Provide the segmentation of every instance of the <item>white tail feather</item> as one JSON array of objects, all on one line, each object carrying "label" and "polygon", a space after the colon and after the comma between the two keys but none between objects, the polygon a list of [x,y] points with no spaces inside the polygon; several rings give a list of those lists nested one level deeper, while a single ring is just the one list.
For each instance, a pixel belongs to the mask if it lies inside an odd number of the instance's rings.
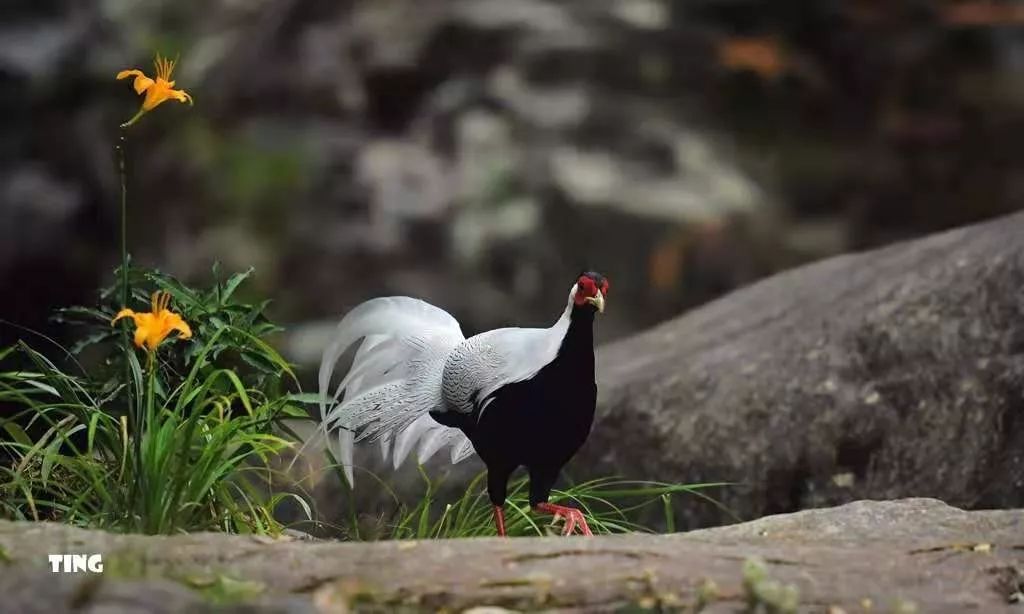
[{"label": "white tail feather", "polygon": [[402,464],[417,441],[436,424],[428,415],[424,414],[417,418],[405,428],[399,432],[394,445],[393,460],[395,470]]},{"label": "white tail feather", "polygon": [[354,484],[353,468],[354,440],[354,433],[346,430],[339,430],[336,439],[329,436],[327,438],[327,445],[335,460],[340,463],[347,480],[350,485]]},{"label": "white tail feather", "polygon": [[435,428],[426,433],[421,439],[417,459],[420,464],[426,463],[435,453],[454,439],[460,432],[456,430],[439,425]]},{"label": "white tail feather", "polygon": [[[391,453],[396,469],[422,437],[418,457],[425,460],[446,444],[452,444],[452,461],[457,462],[472,454],[471,442],[460,432],[436,423],[426,412],[444,409],[441,382],[444,364],[449,352],[465,339],[457,322],[449,313],[422,301],[406,297],[391,297],[369,300],[348,313],[339,324],[323,355],[319,373],[321,427],[325,433],[337,429],[337,438],[328,438],[330,448],[342,466],[350,485],[354,484],[353,469],[354,445],[361,441],[379,441],[384,459]],[[350,369],[330,397],[331,381],[339,359],[361,339]]]},{"label": "white tail feather", "polygon": [[451,455],[450,459],[452,464],[456,464],[469,457],[475,452],[471,442],[468,438],[463,437],[461,441],[458,440],[453,443],[451,449]]}]

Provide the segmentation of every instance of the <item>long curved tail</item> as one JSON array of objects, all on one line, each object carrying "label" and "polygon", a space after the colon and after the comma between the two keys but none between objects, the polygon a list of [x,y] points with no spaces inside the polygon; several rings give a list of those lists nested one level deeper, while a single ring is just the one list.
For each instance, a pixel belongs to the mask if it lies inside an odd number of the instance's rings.
[{"label": "long curved tail", "polygon": [[[321,427],[327,438],[329,448],[342,465],[349,484],[354,485],[353,467],[354,447],[358,441],[380,441],[383,458],[391,455],[396,468],[403,462],[414,445],[419,443],[419,461],[424,462],[445,445],[452,445],[451,461],[456,463],[472,454],[472,446],[463,433],[434,422],[427,412],[443,409],[441,381],[445,360],[449,352],[465,339],[458,322],[447,312],[423,301],[407,297],[389,297],[370,300],[356,307],[343,318],[324,352],[319,371]],[[331,384],[339,359],[361,339],[350,368],[332,393]]]}]

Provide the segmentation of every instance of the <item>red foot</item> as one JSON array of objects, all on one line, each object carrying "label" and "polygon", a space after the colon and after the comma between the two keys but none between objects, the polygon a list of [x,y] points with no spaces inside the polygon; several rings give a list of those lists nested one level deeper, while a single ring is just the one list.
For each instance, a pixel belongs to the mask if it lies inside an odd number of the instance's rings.
[{"label": "red foot", "polygon": [[502,506],[494,505],[494,518],[498,535],[502,537],[507,537],[505,525],[504,511]]},{"label": "red foot", "polygon": [[578,526],[582,535],[589,536],[593,535],[588,525],[582,512],[577,509],[553,504],[545,502],[537,505],[534,509],[538,512],[552,514],[556,519],[560,517],[565,519],[565,527],[563,530],[563,535],[571,535]]}]

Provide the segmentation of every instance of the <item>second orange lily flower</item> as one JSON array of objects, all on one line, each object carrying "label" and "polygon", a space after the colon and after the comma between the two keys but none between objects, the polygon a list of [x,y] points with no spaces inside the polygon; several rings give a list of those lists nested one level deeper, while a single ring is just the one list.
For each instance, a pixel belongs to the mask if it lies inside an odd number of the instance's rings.
[{"label": "second orange lily flower", "polygon": [[110,323],[114,325],[118,320],[128,317],[132,318],[136,326],[134,340],[137,347],[147,347],[149,352],[155,352],[157,348],[173,331],[177,331],[180,339],[189,339],[192,335],[192,330],[179,314],[173,312],[168,309],[171,296],[165,292],[157,292],[152,295],[152,311],[148,313],[137,313],[130,309],[122,309]]},{"label": "second orange lily flower", "polygon": [[148,77],[139,69],[122,70],[117,75],[118,80],[133,76],[135,77],[133,86],[137,94],[145,96],[141,107],[134,117],[121,126],[128,127],[135,123],[141,116],[169,99],[174,99],[184,103],[193,104],[192,98],[186,91],[172,89],[176,82],[170,79],[177,61],[161,57],[158,53],[154,62],[156,77],[155,79]]}]

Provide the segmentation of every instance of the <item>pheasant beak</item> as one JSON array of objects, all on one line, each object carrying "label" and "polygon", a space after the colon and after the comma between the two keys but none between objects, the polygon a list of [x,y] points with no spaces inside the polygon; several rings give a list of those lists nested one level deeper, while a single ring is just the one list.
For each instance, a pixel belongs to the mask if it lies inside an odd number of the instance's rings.
[{"label": "pheasant beak", "polygon": [[597,309],[599,313],[603,313],[605,306],[605,300],[602,293],[599,289],[596,295],[592,297],[587,297],[585,300],[586,302],[594,305]]}]

